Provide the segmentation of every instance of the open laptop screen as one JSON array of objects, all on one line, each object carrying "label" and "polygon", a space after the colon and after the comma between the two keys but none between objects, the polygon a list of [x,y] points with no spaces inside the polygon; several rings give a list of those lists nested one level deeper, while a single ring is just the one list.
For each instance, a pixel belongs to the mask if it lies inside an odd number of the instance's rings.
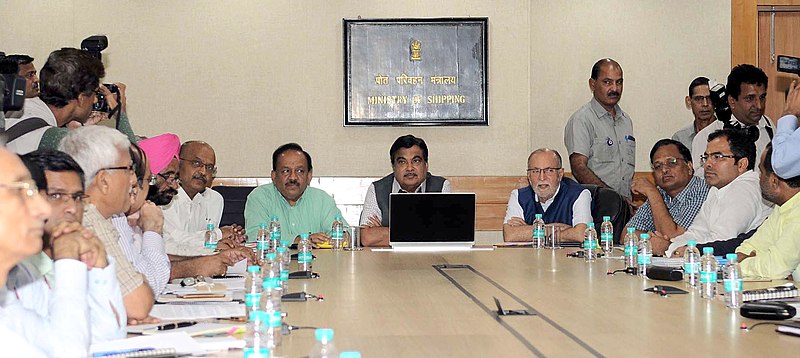
[{"label": "open laptop screen", "polygon": [[410,193],[398,194],[390,194],[390,242],[395,243],[437,242],[448,243],[463,243],[474,242],[475,218],[475,193]]}]

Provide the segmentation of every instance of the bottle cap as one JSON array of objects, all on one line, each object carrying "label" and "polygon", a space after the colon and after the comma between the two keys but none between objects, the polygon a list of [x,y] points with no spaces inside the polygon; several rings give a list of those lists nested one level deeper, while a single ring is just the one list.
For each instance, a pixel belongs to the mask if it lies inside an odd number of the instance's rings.
[{"label": "bottle cap", "polygon": [[588,224],[587,222],[587,227],[589,228],[593,228],[595,227],[593,222],[589,222]]},{"label": "bottle cap", "polygon": [[542,214],[535,214],[535,218],[538,219],[542,218]]},{"label": "bottle cap", "polygon": [[362,357],[360,352],[352,351],[348,351],[344,352],[341,352],[339,356],[339,358],[360,358]]},{"label": "bottle cap", "polygon": [[277,215],[272,215],[271,218],[272,221],[277,221],[278,219]]},{"label": "bottle cap", "polygon": [[610,221],[610,216],[603,216],[603,221]]},{"label": "bottle cap", "polygon": [[280,239],[280,246],[284,248],[287,248],[290,244],[290,240],[286,239],[282,239],[281,241]]},{"label": "bottle cap", "polygon": [[301,233],[300,235],[301,239],[308,239],[309,237],[309,233]]},{"label": "bottle cap", "polygon": [[650,235],[646,233],[642,233],[641,235],[640,233],[640,238],[643,239],[649,239],[650,237]]},{"label": "bottle cap", "polygon": [[208,223],[207,225],[207,229],[214,229],[215,227],[216,226],[212,223]]},{"label": "bottle cap", "polygon": [[635,228],[631,227],[628,227],[627,230],[628,233],[633,233],[635,232]]},{"label": "bottle cap", "polygon": [[259,223],[259,228],[262,229],[263,229],[267,228],[267,224],[265,223],[261,223],[260,225]]},{"label": "bottle cap", "polygon": [[266,255],[266,259],[269,260],[275,260],[276,256],[276,254],[274,253],[269,253]]},{"label": "bottle cap", "polygon": [[278,247],[276,250],[277,253],[283,253],[287,251],[287,248],[285,247]]},{"label": "bottle cap", "polygon": [[334,334],[334,333],[333,329],[325,328],[319,328],[315,330],[315,339],[318,341],[323,342],[329,342],[333,340]]},{"label": "bottle cap", "polygon": [[737,260],[737,254],[735,253],[728,253],[730,254],[726,254],[726,258],[728,261],[729,262],[736,262]]},{"label": "bottle cap", "polygon": [[256,265],[252,265],[247,267],[247,272],[258,272],[260,271],[260,267]]},{"label": "bottle cap", "polygon": [[695,241],[697,240],[688,240],[687,242],[687,246],[692,247],[696,247],[697,242]]},{"label": "bottle cap", "polygon": [[713,256],[714,251],[713,247],[704,247],[702,251],[704,255],[705,254],[712,254]]}]

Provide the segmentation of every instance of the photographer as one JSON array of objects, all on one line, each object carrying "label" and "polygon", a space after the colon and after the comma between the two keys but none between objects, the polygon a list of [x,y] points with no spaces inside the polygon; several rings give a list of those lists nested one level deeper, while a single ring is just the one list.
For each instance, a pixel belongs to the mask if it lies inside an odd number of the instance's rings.
[{"label": "photographer", "polygon": [[[16,64],[18,68],[16,74],[25,79],[26,83],[25,90],[25,98],[36,98],[39,94],[39,80],[36,69],[33,64],[34,58],[24,54],[6,55],[5,60]],[[5,114],[6,118],[20,118],[23,114],[23,110],[19,110],[17,111],[7,111]]]},{"label": "photographer", "polygon": [[102,62],[87,52],[72,48],[62,48],[51,53],[40,72],[40,97],[26,100],[24,112],[21,118],[10,118],[6,120],[7,148],[20,154],[25,154],[37,149],[55,149],[68,131],[67,124],[73,121],[83,124],[93,124],[89,120],[94,105],[97,100],[96,91],[101,91],[113,112],[119,111],[119,120],[117,128],[131,140],[136,140],[125,113],[124,85],[118,85],[121,104],[116,102],[116,98],[106,86],[100,86],[100,79],[106,75]]}]

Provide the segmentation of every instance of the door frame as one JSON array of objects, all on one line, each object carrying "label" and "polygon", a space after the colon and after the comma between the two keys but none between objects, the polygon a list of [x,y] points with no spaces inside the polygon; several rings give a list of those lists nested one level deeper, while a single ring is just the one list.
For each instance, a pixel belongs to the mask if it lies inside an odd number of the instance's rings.
[{"label": "door frame", "polygon": [[744,63],[757,64],[758,59],[757,55],[758,41],[758,6],[796,6],[800,5],[800,0],[731,0],[731,66]]}]

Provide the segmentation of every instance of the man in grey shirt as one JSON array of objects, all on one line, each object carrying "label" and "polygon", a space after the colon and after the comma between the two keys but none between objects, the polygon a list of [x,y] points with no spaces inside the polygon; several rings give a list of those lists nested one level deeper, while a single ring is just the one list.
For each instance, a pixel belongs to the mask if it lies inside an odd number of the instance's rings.
[{"label": "man in grey shirt", "polygon": [[572,174],[577,181],[583,184],[593,184],[612,189],[628,199],[632,198],[631,185],[635,167],[635,142],[631,119],[618,105],[623,89],[623,73],[620,65],[612,59],[606,58],[596,62],[592,68],[589,86],[593,93],[593,98],[574,113],[565,126],[564,139],[568,151]]},{"label": "man in grey shirt", "polygon": [[691,110],[694,117],[694,121],[673,134],[672,139],[680,142],[688,148],[692,148],[692,142],[697,133],[716,120],[713,103],[710,96],[709,79],[705,77],[697,77],[689,84],[689,93],[685,99],[686,107]]}]

